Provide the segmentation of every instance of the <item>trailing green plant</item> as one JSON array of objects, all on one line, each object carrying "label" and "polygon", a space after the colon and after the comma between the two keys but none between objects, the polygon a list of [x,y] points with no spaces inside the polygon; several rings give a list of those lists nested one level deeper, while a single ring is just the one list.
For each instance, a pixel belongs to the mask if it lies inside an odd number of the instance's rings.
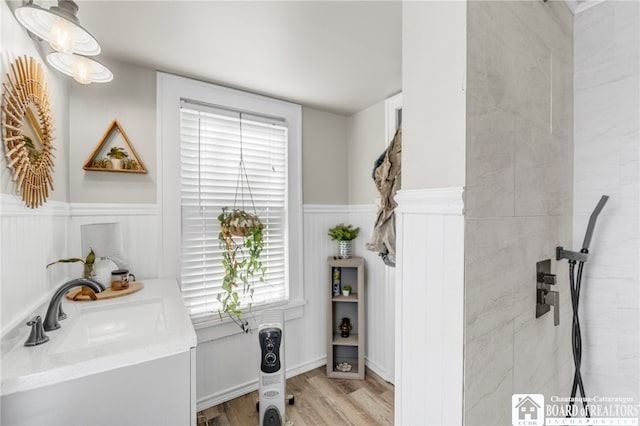
[{"label": "trailing green plant", "polygon": [[354,239],[359,235],[360,228],[355,228],[351,225],[345,225],[341,223],[329,229],[328,234],[332,240],[343,241],[349,241]]},{"label": "trailing green plant", "polygon": [[222,212],[218,217],[221,229],[219,236],[220,247],[223,249],[222,262],[225,272],[222,285],[222,292],[217,295],[217,300],[221,302],[220,312],[226,312],[246,333],[250,330],[247,321],[241,320],[242,312],[241,306],[246,297],[250,298],[249,309],[253,298],[255,281],[264,282],[266,269],[260,258],[261,253],[264,247],[263,234],[264,226],[258,217],[243,210],[223,208]]},{"label": "trailing green plant", "polygon": [[93,275],[93,269],[96,258],[96,255],[91,248],[90,251],[86,258],[76,258],[60,259],[47,265],[46,268],[53,265],[57,263],[71,263],[82,262],[84,265],[83,274],[83,278],[91,278]]}]

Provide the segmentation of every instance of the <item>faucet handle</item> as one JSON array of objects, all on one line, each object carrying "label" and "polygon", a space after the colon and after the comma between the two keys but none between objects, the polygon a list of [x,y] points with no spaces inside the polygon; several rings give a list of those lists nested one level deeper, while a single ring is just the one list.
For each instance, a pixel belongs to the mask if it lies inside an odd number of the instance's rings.
[{"label": "faucet handle", "polygon": [[559,293],[556,291],[548,291],[544,296],[544,303],[548,305],[553,306],[554,316],[554,326],[558,326],[560,322],[559,311]]},{"label": "faucet handle", "polygon": [[36,316],[26,323],[27,325],[32,327],[30,334],[28,338],[23,345],[27,346],[34,346],[42,344],[48,341],[49,337],[44,333],[43,325],[41,316]]}]

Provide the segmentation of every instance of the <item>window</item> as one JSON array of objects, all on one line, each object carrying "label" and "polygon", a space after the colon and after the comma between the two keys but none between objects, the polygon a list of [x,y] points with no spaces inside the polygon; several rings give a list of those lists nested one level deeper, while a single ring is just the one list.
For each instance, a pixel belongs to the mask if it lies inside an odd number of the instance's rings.
[{"label": "window", "polygon": [[[300,316],[303,303],[301,169],[301,107],[287,102],[158,72],[157,76],[158,102],[157,121],[160,140],[158,158],[158,193],[161,215],[162,258],[160,276],[173,276],[178,280],[193,321],[202,327],[219,323],[217,295],[222,281],[217,217],[223,207],[233,207],[238,175],[241,124],[243,154],[256,211],[262,220],[266,222],[265,245],[261,258],[267,267],[267,284],[257,284],[254,296],[254,311],[277,302],[296,309],[287,318]],[[237,206],[244,200],[246,210],[253,211],[245,184],[245,197],[238,197]]]},{"label": "window", "polygon": [[[182,249],[180,282],[185,303],[194,321],[219,309],[217,297],[221,290],[224,271],[218,237],[220,227],[217,218],[223,208],[240,208],[251,213],[256,212],[265,225],[264,236],[265,247],[260,257],[266,269],[265,282],[255,281],[253,298],[245,297],[242,306],[252,303],[254,307],[287,299],[285,264],[286,182],[286,162],[288,131],[285,121],[213,108],[183,101],[180,118],[180,170]],[[241,147],[245,173],[240,169]]]}]

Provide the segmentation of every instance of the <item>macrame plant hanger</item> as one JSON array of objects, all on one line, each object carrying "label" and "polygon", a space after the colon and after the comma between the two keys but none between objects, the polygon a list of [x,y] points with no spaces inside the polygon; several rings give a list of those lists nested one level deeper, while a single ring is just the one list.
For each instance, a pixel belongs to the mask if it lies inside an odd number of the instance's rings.
[{"label": "macrame plant hanger", "polygon": [[[233,210],[234,212],[239,210],[246,213],[252,214],[255,219],[259,221],[246,169],[243,153],[243,126],[242,113],[239,113],[239,137],[240,159],[238,165],[238,175],[236,183],[236,188],[234,198]],[[248,321],[237,316],[229,312],[229,317],[242,329],[244,333],[249,333],[251,330]],[[251,206],[253,212],[247,212],[245,209],[245,194],[244,189],[245,183]]]},{"label": "macrame plant hanger", "polygon": [[251,190],[243,156],[243,127],[242,114],[240,111],[239,116],[239,133],[240,155],[239,167],[234,200],[234,210],[238,208],[237,204],[238,200],[238,196],[240,193],[240,204],[241,202],[240,210],[245,210],[244,205],[244,187],[243,182],[246,182],[247,189],[253,212],[252,210],[253,215],[257,217],[257,214]]}]

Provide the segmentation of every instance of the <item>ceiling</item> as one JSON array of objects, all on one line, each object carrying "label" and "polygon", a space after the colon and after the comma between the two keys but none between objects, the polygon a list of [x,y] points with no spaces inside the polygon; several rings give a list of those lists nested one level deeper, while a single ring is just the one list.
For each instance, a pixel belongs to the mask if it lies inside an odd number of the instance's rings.
[{"label": "ceiling", "polygon": [[254,1],[111,1],[79,0],[79,20],[101,43],[103,51],[99,58],[110,58],[152,69],[194,78],[271,96],[345,115],[349,115],[401,91],[401,39],[402,5],[400,1]]}]

